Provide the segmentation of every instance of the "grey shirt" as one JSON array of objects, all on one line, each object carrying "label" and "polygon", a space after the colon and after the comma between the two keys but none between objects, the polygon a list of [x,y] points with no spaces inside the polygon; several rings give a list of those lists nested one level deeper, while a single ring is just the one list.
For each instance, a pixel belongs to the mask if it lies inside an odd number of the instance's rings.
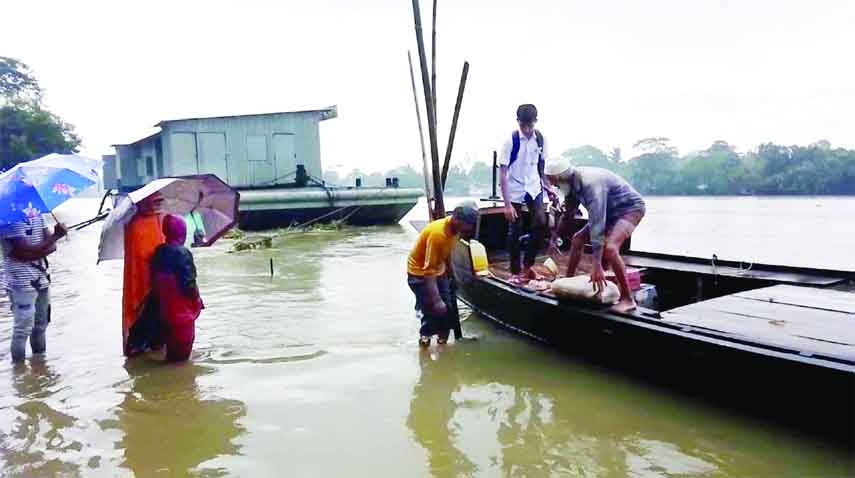
[{"label": "grey shirt", "polygon": [[594,167],[574,167],[567,174],[559,176],[559,186],[565,195],[565,207],[568,212],[576,209],[580,204],[584,206],[589,215],[590,239],[593,249],[594,258],[601,261],[606,232],[622,217],[629,213],[645,210],[645,204],[640,194],[624,179],[608,170]]}]

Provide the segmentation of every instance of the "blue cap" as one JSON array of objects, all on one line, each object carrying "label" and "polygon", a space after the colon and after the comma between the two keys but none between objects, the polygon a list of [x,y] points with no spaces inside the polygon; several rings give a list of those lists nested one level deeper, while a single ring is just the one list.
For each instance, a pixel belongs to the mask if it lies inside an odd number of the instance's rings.
[{"label": "blue cap", "polygon": [[471,225],[476,225],[479,215],[478,205],[473,201],[467,200],[457,206],[453,211],[452,217],[464,223]]}]

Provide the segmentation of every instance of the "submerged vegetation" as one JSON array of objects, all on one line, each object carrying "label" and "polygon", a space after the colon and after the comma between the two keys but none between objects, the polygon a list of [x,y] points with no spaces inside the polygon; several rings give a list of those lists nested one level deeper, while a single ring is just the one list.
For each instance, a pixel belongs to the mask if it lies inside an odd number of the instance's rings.
[{"label": "submerged vegetation", "polygon": [[231,252],[238,252],[261,249],[270,249],[273,245],[273,239],[299,233],[328,232],[340,231],[346,225],[346,221],[342,220],[334,220],[326,223],[315,223],[304,226],[295,223],[290,227],[273,231],[269,231],[262,235],[249,235],[244,231],[237,229],[230,230],[223,238],[235,241],[232,245]]},{"label": "submerged vegetation", "polygon": [[258,236],[256,237],[248,237],[235,242],[232,247],[232,252],[238,252],[257,249],[268,249],[272,247],[272,236]]}]

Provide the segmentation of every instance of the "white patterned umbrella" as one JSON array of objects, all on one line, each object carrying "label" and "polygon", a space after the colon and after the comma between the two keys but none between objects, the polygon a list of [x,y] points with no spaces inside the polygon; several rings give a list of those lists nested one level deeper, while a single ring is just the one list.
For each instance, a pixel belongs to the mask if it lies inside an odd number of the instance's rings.
[{"label": "white patterned umbrella", "polygon": [[106,219],[101,236],[98,261],[122,258],[124,253],[124,227],[133,218],[137,211],[136,205],[152,195],[158,194],[164,199],[161,211],[165,214],[172,214],[184,216],[193,214],[201,220],[206,235],[194,245],[202,247],[209,246],[237,224],[238,216],[239,193],[213,174],[158,179],[122,198]]}]

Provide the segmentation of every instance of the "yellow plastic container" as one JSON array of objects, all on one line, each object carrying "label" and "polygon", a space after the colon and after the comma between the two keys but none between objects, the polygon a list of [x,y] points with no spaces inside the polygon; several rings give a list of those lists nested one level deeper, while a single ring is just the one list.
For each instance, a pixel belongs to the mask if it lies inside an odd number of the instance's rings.
[{"label": "yellow plastic container", "polygon": [[486,248],[479,241],[472,239],[469,244],[474,274],[481,276],[485,276],[490,274]]}]

